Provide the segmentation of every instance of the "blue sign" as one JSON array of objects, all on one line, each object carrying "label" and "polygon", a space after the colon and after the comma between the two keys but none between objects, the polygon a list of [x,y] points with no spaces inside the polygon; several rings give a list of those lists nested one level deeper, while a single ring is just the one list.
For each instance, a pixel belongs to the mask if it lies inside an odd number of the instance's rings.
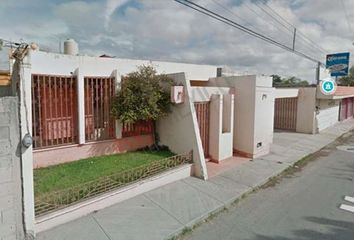
[{"label": "blue sign", "polygon": [[327,55],[326,60],[326,64],[327,70],[328,68],[330,72],[332,77],[344,76],[348,75],[349,65],[349,59],[350,53],[348,52],[346,53],[340,53]]},{"label": "blue sign", "polygon": [[335,93],[336,89],[336,85],[335,81],[334,81],[330,79],[326,79],[328,80],[323,80],[321,83],[321,92],[326,95],[331,95]]}]

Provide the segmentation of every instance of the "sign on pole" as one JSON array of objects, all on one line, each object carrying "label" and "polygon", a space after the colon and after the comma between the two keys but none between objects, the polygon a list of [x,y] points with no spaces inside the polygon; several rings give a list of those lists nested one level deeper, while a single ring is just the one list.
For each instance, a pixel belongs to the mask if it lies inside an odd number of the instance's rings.
[{"label": "sign on pole", "polygon": [[349,65],[349,59],[350,53],[348,52],[346,53],[339,53],[327,55],[326,60],[326,68],[329,69],[330,72],[332,77],[344,76],[348,75]]},{"label": "sign on pole", "polygon": [[336,89],[337,86],[335,81],[329,78],[327,79],[325,79],[321,81],[320,85],[320,89],[323,94],[327,95],[331,95],[335,93]]}]

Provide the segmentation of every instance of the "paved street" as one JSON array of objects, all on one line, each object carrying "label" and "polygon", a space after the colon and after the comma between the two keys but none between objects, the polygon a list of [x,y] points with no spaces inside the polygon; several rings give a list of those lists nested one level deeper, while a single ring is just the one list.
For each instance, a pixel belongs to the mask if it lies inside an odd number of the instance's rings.
[{"label": "paved street", "polygon": [[[354,197],[354,152],[343,151],[349,147],[338,147],[343,150],[332,148],[324,149],[317,160],[310,163],[305,168],[289,177],[284,178],[281,182],[274,187],[267,188],[249,196],[237,205],[222,213],[215,218],[195,229],[191,234],[186,236],[185,239],[192,240],[211,240],[220,239],[225,240],[229,239],[236,240],[321,240],[329,239],[344,240],[354,240],[354,213],[339,209],[340,204],[354,205],[354,203],[343,201],[346,195]],[[354,136],[341,145],[354,145]]]}]

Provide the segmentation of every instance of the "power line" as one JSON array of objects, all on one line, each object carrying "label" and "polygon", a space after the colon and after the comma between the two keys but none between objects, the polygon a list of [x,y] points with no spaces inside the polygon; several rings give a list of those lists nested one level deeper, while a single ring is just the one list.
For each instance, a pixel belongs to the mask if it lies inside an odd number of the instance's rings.
[{"label": "power line", "polygon": [[[316,51],[316,47],[319,51],[321,51],[325,53],[319,46],[318,48],[314,42],[314,46],[310,42],[305,40],[303,37],[299,36],[299,34],[304,35],[296,29],[296,27],[291,24],[284,19],[284,20],[286,24],[285,24],[280,21],[280,20],[276,18],[262,7],[257,5],[259,9],[267,14],[267,16],[271,17],[276,23],[280,24],[284,28],[279,28],[278,26],[273,24],[273,23],[266,19],[253,9],[251,5],[244,1],[243,5],[250,11],[265,22],[267,22],[278,29],[280,31],[286,34],[289,38],[288,43],[292,42],[291,46],[294,46],[294,40],[296,34],[296,38],[295,40],[299,40],[304,44],[296,44],[296,46],[304,46],[305,50],[311,52],[315,55],[319,55]],[[243,18],[241,18],[228,8],[220,3],[219,3],[214,0],[210,0],[212,1],[216,4],[220,6],[226,11],[241,19]],[[269,37],[269,35],[264,33],[264,32],[253,26],[253,28],[258,30],[258,31],[263,33],[265,36]],[[283,19],[283,18],[272,9],[272,11]],[[287,23],[290,26],[286,26]]]},{"label": "power line", "polygon": [[341,0],[341,3],[345,14],[346,20],[347,21],[349,30],[352,35],[354,35],[353,32],[353,30],[349,19],[348,12],[347,13],[346,8],[343,0]]},{"label": "power line", "polygon": [[[255,10],[254,10],[248,2],[244,2],[243,4],[244,6],[258,17],[263,20],[271,24],[271,22],[266,20]],[[292,33],[287,27],[286,30],[280,28],[275,25],[272,24],[272,26],[276,27],[279,31],[281,31],[286,34],[290,36],[291,37],[292,37]]]},{"label": "power line", "polygon": [[[281,15],[268,5],[266,0],[260,0],[264,3],[262,4],[271,11],[282,20],[291,27],[296,28],[296,26],[295,26],[283,17]],[[308,42],[313,44],[316,48],[322,52],[327,53],[327,51],[320,46],[301,32],[302,31],[297,30],[298,35],[301,35],[304,40]],[[264,10],[266,11],[265,8]]]},{"label": "power line", "polygon": [[241,17],[234,12],[229,9],[222,4],[218,2],[215,0],[209,0],[211,1],[215,4],[217,5],[223,9],[228,12],[232,15],[236,17],[241,20],[242,20],[247,24],[251,26],[255,29],[259,31],[264,33],[264,32],[245,19]]},{"label": "power line", "polygon": [[[242,18],[235,13],[235,12],[231,10],[227,7],[224,5],[220,3],[215,0],[210,0],[219,6],[223,9],[231,14],[236,17],[242,20],[247,24],[251,26],[253,26],[251,27],[259,32],[260,32],[265,36],[269,37],[270,39],[272,36],[272,34],[266,33],[262,30],[257,27],[253,24],[252,24],[243,18]],[[252,11],[255,15],[261,18],[261,16],[259,14],[249,7],[245,5],[248,9],[248,10]],[[283,32],[288,35],[290,36],[289,40],[292,39],[293,36],[288,32]],[[278,29],[282,31],[284,30],[282,29]],[[285,42],[286,44],[286,41]]]},{"label": "power line", "polygon": [[282,26],[289,31],[292,32],[295,27],[294,27],[290,25],[290,27],[286,25],[280,21],[262,7],[259,3],[255,2],[254,3],[255,5],[269,16]]},{"label": "power line", "polygon": [[319,62],[323,65],[325,65],[318,60],[306,54],[291,48],[279,42],[264,35],[254,31],[238,23],[231,20],[200,5],[195,3],[188,0],[173,0],[176,2],[199,12],[210,17],[240,30],[260,39],[267,42],[279,47],[290,52],[292,52],[311,61],[318,63]]}]

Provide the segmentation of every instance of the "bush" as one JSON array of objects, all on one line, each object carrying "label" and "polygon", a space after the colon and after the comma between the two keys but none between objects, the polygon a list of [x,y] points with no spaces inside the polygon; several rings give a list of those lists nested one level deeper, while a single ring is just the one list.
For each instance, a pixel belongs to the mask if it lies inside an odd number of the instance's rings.
[{"label": "bush", "polygon": [[171,103],[170,98],[170,87],[172,86],[173,80],[166,75],[158,75],[155,69],[151,66],[139,66],[138,70],[127,75],[121,82],[121,88],[115,97],[113,103],[112,114],[123,123],[134,123],[138,121],[144,121],[151,120],[155,121],[164,116],[170,112]]}]

